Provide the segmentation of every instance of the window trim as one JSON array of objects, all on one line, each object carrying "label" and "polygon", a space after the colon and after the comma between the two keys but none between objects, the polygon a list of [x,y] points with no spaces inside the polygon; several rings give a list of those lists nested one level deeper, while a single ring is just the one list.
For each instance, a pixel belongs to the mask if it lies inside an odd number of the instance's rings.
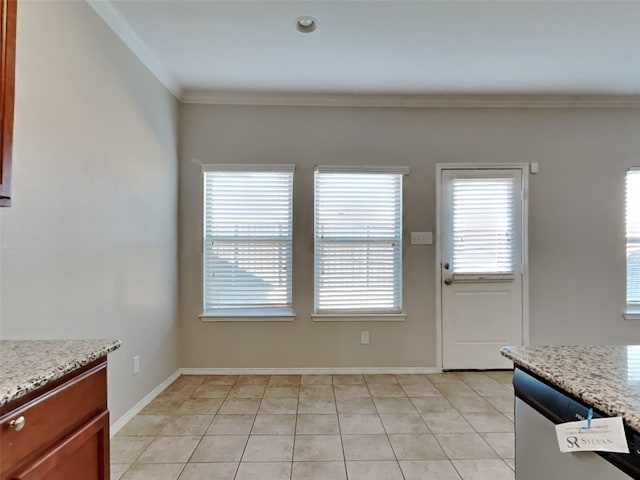
[{"label": "window trim", "polygon": [[315,322],[385,322],[401,322],[407,320],[407,314],[403,311],[399,313],[317,313],[311,313],[311,319]]},{"label": "window trim", "polygon": [[313,308],[310,318],[316,322],[354,322],[370,321],[383,322],[387,321],[394,322],[406,320],[406,314],[404,310],[404,283],[403,279],[404,273],[403,251],[404,207],[404,181],[401,182],[400,195],[400,271],[399,275],[400,279],[399,289],[400,301],[400,311],[331,310],[317,310],[317,295],[316,256],[316,211],[315,207],[316,203],[315,193],[316,185],[316,173],[370,174],[375,173],[406,176],[410,173],[409,167],[401,166],[363,166],[341,165],[314,165],[314,215],[313,222],[314,226],[313,241],[314,258],[313,281]]},{"label": "window trim", "polygon": [[265,309],[254,309],[253,311],[243,310],[232,311],[226,310],[222,310],[218,312],[208,313],[203,313],[198,316],[202,322],[212,322],[210,323],[222,322],[292,322],[296,320],[296,314],[292,311],[279,313]]},{"label": "window trim", "polygon": [[291,305],[287,307],[275,306],[271,307],[267,306],[257,307],[246,306],[237,308],[228,308],[205,311],[205,249],[207,244],[206,235],[206,172],[240,172],[291,173],[293,183],[295,179],[295,164],[212,164],[200,162],[194,159],[193,161],[200,164],[203,175],[203,198],[202,245],[200,266],[202,270],[201,305],[201,312],[198,316],[202,322],[288,322],[295,321],[296,315],[293,309],[293,261],[294,219],[293,196],[294,185],[292,182],[291,199],[292,208],[291,215],[291,274],[289,287],[291,296]]},{"label": "window trim", "polygon": [[215,164],[201,163],[201,168],[203,173],[210,172],[288,172],[295,173],[296,164]]},{"label": "window trim", "polygon": [[364,174],[371,173],[396,174],[405,175],[405,176],[410,174],[410,168],[405,166],[360,166],[338,165],[314,165],[314,172],[325,173],[352,173],[356,174],[360,173]]}]

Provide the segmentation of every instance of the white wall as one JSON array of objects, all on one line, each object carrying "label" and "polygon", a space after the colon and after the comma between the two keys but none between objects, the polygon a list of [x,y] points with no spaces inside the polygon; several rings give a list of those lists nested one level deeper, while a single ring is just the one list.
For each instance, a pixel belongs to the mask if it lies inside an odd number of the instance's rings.
[{"label": "white wall", "polygon": [[[183,367],[407,367],[436,365],[434,259],[434,246],[409,246],[409,232],[435,230],[435,165],[439,162],[540,162],[541,172],[530,179],[530,251],[531,341],[538,344],[579,343],[640,343],[640,323],[623,320],[625,278],[624,269],[624,177],[627,166],[640,164],[640,110],[594,109],[448,109],[340,108],[182,105],[180,125],[180,313]],[[294,191],[294,308],[298,315],[295,323],[202,323],[198,318],[201,306],[202,176],[192,158],[211,163],[296,163]],[[408,319],[401,323],[314,323],[309,316],[312,308],[313,166],[319,164],[407,165],[412,172],[405,180],[404,300]],[[371,345],[362,347],[358,342],[361,328],[371,331]]]},{"label": "white wall", "polygon": [[[112,422],[117,419],[179,367],[176,320],[177,290],[176,230],[177,216],[177,102],[84,2],[46,2],[26,1],[19,4],[13,195],[13,207],[0,209],[2,251],[0,330],[1,338],[120,338],[124,346],[109,357],[109,398]],[[141,355],[141,374],[132,376],[132,356]]]}]

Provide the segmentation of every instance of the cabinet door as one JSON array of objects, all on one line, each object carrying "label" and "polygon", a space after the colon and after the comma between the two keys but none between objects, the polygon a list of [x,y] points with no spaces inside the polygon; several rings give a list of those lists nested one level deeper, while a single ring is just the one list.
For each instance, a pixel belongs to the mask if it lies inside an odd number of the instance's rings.
[{"label": "cabinet door", "polygon": [[[14,472],[19,465],[25,464],[31,458],[40,457],[42,453],[50,450],[98,415],[107,410],[107,386],[106,363],[102,362],[82,373],[76,374],[60,385],[38,396],[26,404],[11,411],[0,418],[0,477],[5,480],[7,473]],[[24,417],[26,424],[22,430],[17,431],[10,428],[10,422],[20,416]]]},{"label": "cabinet door", "polygon": [[9,206],[11,201],[10,187],[13,127],[15,79],[16,23],[17,0],[0,0],[0,206]]},{"label": "cabinet door", "polygon": [[92,480],[109,480],[109,417],[108,412],[104,412],[82,427],[69,437],[17,473],[9,477],[12,480],[69,480],[73,479]]}]

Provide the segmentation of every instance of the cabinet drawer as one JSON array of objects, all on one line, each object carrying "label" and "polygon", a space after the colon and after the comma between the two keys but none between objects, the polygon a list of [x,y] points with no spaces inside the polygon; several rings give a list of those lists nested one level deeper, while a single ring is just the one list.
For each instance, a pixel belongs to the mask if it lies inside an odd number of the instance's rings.
[{"label": "cabinet drawer", "polygon": [[[8,473],[5,469],[14,468],[21,463],[36,456],[106,409],[107,388],[106,379],[106,364],[103,363],[80,375],[71,378],[56,388],[3,416],[0,420],[0,478]],[[24,426],[19,432],[11,427],[11,422],[20,418],[24,417]]]},{"label": "cabinet drawer", "polygon": [[68,480],[72,479],[93,480],[109,480],[109,463],[105,461],[105,452],[108,452],[109,438],[109,419],[108,412],[104,412],[68,437],[62,442],[33,463],[28,465],[21,471],[10,476],[10,480]]}]

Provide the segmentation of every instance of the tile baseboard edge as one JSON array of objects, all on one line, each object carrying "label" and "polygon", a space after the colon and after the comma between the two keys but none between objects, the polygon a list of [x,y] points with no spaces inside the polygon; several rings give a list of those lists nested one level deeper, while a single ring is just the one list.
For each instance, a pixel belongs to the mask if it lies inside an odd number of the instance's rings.
[{"label": "tile baseboard edge", "polygon": [[178,371],[183,375],[258,375],[315,374],[429,374],[440,373],[443,371],[436,367],[325,367],[312,367],[308,368],[183,368]]},{"label": "tile baseboard edge", "polygon": [[165,379],[164,381],[155,388],[110,426],[110,437],[112,437],[137,414],[161,393],[181,375],[181,369],[178,370]]}]

